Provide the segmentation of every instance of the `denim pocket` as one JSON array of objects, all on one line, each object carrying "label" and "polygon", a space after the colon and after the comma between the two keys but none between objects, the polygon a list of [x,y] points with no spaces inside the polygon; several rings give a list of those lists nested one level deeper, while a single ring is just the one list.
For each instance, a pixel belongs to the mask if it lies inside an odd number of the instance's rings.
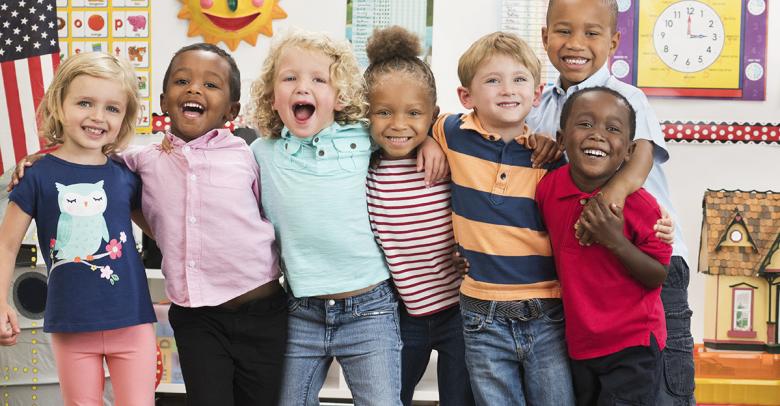
[{"label": "denim pocket", "polygon": [[674,395],[688,397],[692,395],[694,391],[694,366],[692,354],[693,350],[693,340],[691,336],[685,336],[681,337],[668,338],[665,349],[662,354],[664,369],[664,378],[668,391]]},{"label": "denim pocket", "polygon": [[481,331],[484,327],[485,321],[485,316],[477,313],[473,313],[468,311],[462,311],[463,329],[465,333],[477,332]]},{"label": "denim pocket", "polygon": [[396,314],[398,305],[392,294],[389,294],[372,301],[356,304],[353,310],[354,317],[373,317],[387,315],[392,315]]},{"label": "denim pocket", "polygon": [[565,319],[562,302],[558,304],[551,305],[542,311],[543,316],[541,317],[546,321],[554,323],[563,323]]}]

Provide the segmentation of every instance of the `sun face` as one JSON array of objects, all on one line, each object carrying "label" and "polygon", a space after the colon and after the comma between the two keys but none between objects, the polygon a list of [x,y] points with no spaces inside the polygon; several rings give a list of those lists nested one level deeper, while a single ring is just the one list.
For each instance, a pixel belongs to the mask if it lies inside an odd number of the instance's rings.
[{"label": "sun face", "polygon": [[278,0],[180,0],[183,5],[178,15],[179,19],[186,19],[190,20],[188,36],[202,36],[206,42],[214,44],[223,41],[233,52],[242,40],[254,46],[260,34],[272,36],[272,20],[287,18],[286,12],[278,6]]}]

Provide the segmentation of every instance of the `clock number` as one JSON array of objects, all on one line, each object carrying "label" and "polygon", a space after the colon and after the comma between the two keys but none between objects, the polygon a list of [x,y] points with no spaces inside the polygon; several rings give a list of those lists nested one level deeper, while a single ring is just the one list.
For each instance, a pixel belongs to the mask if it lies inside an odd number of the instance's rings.
[{"label": "clock number", "polygon": [[678,58],[678,54],[674,54],[673,57],[674,59],[672,60],[676,62],[677,58]]},{"label": "clock number", "polygon": [[666,20],[666,25],[668,28],[672,28],[674,24],[673,25],[673,20]]},{"label": "clock number", "polygon": [[712,53],[712,51],[711,46],[708,46],[706,50],[706,52],[711,53]]},{"label": "clock number", "polygon": [[681,16],[681,15],[680,11],[674,11],[673,13],[673,17],[676,18],[680,18]]},{"label": "clock number", "polygon": [[668,53],[669,51],[668,45],[665,45],[664,48],[664,53]]},{"label": "clock number", "polygon": [[717,41],[718,38],[717,33],[713,33],[713,41]]},{"label": "clock number", "polygon": [[700,54],[698,57],[698,63],[701,64],[704,62],[703,58]]},{"label": "clock number", "polygon": [[689,15],[693,15],[695,11],[695,8],[693,7],[687,7],[687,14]]},{"label": "clock number", "polygon": [[709,28],[714,28],[714,22],[713,20],[709,20]]},{"label": "clock number", "polygon": [[660,34],[661,39],[662,38],[665,38],[665,32],[662,31]]},{"label": "clock number", "polygon": [[690,66],[690,60],[689,58],[685,60],[687,61],[685,62],[686,66]]}]

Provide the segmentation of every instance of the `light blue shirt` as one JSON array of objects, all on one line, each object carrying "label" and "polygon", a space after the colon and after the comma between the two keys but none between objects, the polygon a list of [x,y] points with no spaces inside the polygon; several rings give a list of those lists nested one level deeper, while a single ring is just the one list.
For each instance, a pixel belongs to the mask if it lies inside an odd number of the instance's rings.
[{"label": "light blue shirt", "polygon": [[341,125],[335,123],[312,137],[299,138],[290,133],[285,126],[279,139],[259,139],[252,143],[251,148],[260,167],[262,205],[268,218],[274,226],[281,250],[282,264],[286,279],[296,297],[320,296],[362,289],[387,279],[390,275],[380,248],[376,243],[370,226],[366,198],[366,179],[372,146],[367,128],[360,124]]},{"label": "light blue shirt", "polygon": [[655,197],[659,204],[667,210],[675,225],[675,232],[673,248],[673,255],[680,256],[686,259],[688,252],[683,237],[677,214],[671,202],[668,184],[663,169],[662,164],[670,158],[659,122],[647,98],[641,90],[623,82],[611,75],[606,64],[601,69],[579,84],[570,86],[567,90],[562,90],[560,77],[553,86],[548,86],[543,92],[540,105],[532,110],[526,118],[526,122],[531,131],[549,134],[555,136],[560,128],[560,118],[563,106],[567,99],[575,92],[585,88],[602,86],[615,90],[627,99],[636,112],[636,128],[635,139],[645,139],[653,143],[653,165],[643,186],[649,192]]}]

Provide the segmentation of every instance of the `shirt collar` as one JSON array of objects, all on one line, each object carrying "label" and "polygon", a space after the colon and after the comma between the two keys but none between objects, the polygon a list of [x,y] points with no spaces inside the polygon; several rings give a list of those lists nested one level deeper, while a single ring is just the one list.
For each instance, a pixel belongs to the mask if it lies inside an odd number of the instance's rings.
[{"label": "shirt collar", "polygon": [[560,96],[564,95],[568,96],[581,89],[592,87],[601,86],[605,84],[609,78],[610,74],[607,63],[605,63],[600,69],[581,83],[571,86],[565,92],[562,88],[560,74],[555,84],[554,91],[556,95]]},{"label": "shirt collar", "polygon": [[[480,134],[485,139],[491,141],[497,141],[501,140],[500,134],[491,133],[483,127],[477,115],[473,111],[469,113],[462,115],[460,119],[461,120],[461,124],[460,128],[466,130],[472,130]],[[523,133],[514,139],[523,145],[529,134],[529,129],[528,125],[524,123],[523,126]]]},{"label": "shirt collar", "polygon": [[571,165],[567,163],[559,168],[558,171],[563,171],[562,181],[556,185],[556,192],[560,201],[568,198],[575,197],[589,198],[596,195],[600,192],[600,188],[598,188],[592,192],[588,193],[581,191],[574,182],[569,171]]},{"label": "shirt collar", "polygon": [[226,128],[221,128],[219,129],[212,129],[203,135],[188,142],[185,141],[169,132],[165,133],[171,145],[176,148],[180,148],[186,145],[192,148],[205,148],[210,147],[222,142],[224,140],[228,139],[233,136],[230,130]]}]

